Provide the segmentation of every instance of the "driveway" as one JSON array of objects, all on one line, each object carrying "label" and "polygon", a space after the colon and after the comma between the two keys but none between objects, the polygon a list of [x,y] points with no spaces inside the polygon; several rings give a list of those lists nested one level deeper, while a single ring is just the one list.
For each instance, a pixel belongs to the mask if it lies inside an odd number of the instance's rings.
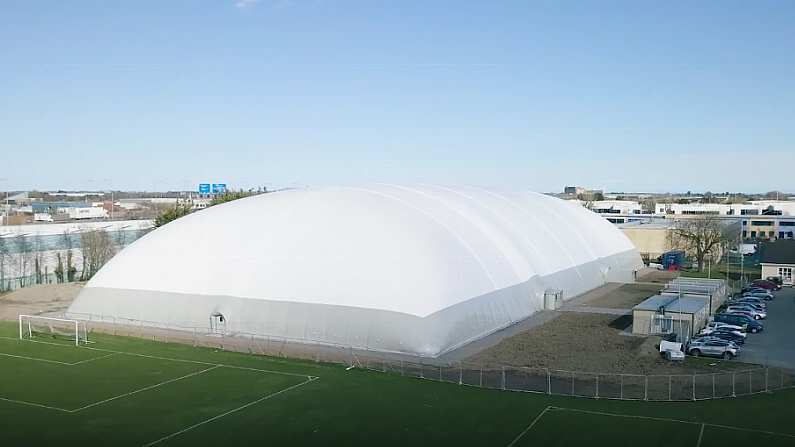
[{"label": "driveway", "polygon": [[745,362],[792,368],[795,368],[795,288],[789,288],[785,287],[776,293],[776,299],[768,303],[768,318],[763,320],[764,332],[757,334],[749,334],[748,339],[737,359]]}]

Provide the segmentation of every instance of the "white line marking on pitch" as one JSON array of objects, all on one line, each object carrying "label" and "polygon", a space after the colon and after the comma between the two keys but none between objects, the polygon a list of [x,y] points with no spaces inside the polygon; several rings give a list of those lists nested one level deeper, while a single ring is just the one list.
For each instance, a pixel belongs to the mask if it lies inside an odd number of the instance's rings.
[{"label": "white line marking on pitch", "polygon": [[35,357],[24,356],[12,354],[4,353],[0,353],[0,356],[2,356],[21,359],[48,363],[52,363],[67,366],[74,366],[94,361],[99,360],[113,356],[118,354],[113,353],[83,360],[74,362],[65,362],[54,360]]},{"label": "white line marking on pitch", "polygon": [[42,408],[64,412],[68,413],[71,411],[66,409],[55,407],[37,403],[0,397],[0,401],[3,401],[18,404],[29,406]]},{"label": "white line marking on pitch", "polygon": [[139,389],[126,393],[96,402],[69,411],[74,413],[106,403],[115,400],[133,395],[141,392],[146,391],[171,383],[196,376],[221,367],[223,365],[216,365],[211,367],[175,378]]},{"label": "white line marking on pitch", "polygon": [[528,431],[532,429],[537,422],[544,416],[546,412],[553,407],[548,406],[542,410],[524,430],[510,443],[509,443],[507,447],[511,447],[515,445]]},{"label": "white line marking on pitch", "polygon": [[700,447],[702,442],[705,426],[706,425],[702,423],[700,429],[698,438],[697,442],[696,447]]},{"label": "white line marking on pitch", "polygon": [[64,362],[54,360],[38,358],[17,355],[4,353],[0,353],[0,356],[2,356],[20,359],[50,363],[58,364],[68,366],[72,366],[72,363]]},{"label": "white line marking on pitch", "polygon": [[316,377],[309,377],[305,381],[288,387],[276,392],[267,395],[250,402],[228,411],[190,426],[146,444],[141,447],[150,447],[180,435],[196,428],[224,417],[231,414],[242,410],[259,403],[281,394],[295,389],[311,382],[317,379]]},{"label": "white line marking on pitch", "polygon": [[88,359],[71,363],[69,364],[72,366],[83,364],[95,361],[100,360],[117,355],[116,353],[111,353],[106,355]]},{"label": "white line marking on pitch", "polygon": [[553,411],[567,411],[578,412],[597,415],[639,419],[659,421],[675,422],[694,425],[701,425],[718,428],[740,431],[795,438],[795,434],[791,434],[757,429],[732,426],[710,423],[706,423],[668,418],[648,416],[621,414],[571,408],[551,406],[549,409]]},{"label": "white line marking on pitch", "polygon": [[[134,356],[153,359],[189,363],[198,364],[210,366],[217,365],[216,363],[194,360],[174,358],[165,357],[136,353],[97,348],[85,346],[82,346],[77,349],[84,349],[102,352],[117,354]],[[253,371],[305,378],[319,378],[319,377],[306,374],[288,372],[233,365],[221,364],[223,366],[228,368]],[[27,339],[21,340],[17,338],[0,336],[0,339],[35,343],[70,348],[75,346],[56,343]]]}]

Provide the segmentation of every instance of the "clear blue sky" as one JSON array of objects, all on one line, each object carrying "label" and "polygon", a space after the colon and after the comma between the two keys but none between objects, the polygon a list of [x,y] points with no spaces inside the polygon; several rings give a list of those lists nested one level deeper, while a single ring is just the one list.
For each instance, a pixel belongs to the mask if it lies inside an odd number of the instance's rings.
[{"label": "clear blue sky", "polygon": [[0,171],[0,189],[45,188],[185,189],[207,179],[238,185],[317,185],[380,182],[465,184],[556,191],[569,184],[639,191],[795,189],[795,1],[692,2],[610,1],[578,2],[265,0],[119,1],[4,0],[0,5]]}]

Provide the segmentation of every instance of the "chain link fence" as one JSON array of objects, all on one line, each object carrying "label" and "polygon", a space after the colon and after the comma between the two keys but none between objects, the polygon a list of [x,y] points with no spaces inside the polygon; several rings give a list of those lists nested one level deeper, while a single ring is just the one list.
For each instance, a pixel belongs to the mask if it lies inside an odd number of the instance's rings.
[{"label": "chain link fence", "polygon": [[690,401],[716,399],[749,395],[787,389],[795,387],[795,371],[787,368],[775,367],[755,367],[750,369],[710,373],[653,375],[585,372],[507,366],[501,367],[487,367],[467,363],[443,364],[432,358],[425,359],[398,354],[381,353],[305,340],[294,340],[257,334],[237,333],[233,335],[212,333],[205,328],[163,327],[150,322],[94,316],[83,318],[74,314],[66,314],[65,318],[77,318],[85,322],[89,332],[141,338],[157,342],[178,343],[227,351],[322,362],[343,364],[383,373],[479,388],[588,398],[648,401]]}]

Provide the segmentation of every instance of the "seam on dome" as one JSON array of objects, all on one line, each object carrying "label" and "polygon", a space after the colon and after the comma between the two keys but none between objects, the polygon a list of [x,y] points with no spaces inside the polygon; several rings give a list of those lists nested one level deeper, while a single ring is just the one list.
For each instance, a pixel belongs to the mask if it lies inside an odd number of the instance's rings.
[{"label": "seam on dome", "polygon": [[[560,240],[541,219],[538,219],[535,215],[519,204],[512,198],[500,193],[492,192],[496,196],[500,197],[524,214],[531,218],[539,227],[543,228],[550,238],[554,240],[560,248],[562,253],[564,253],[568,258],[572,267],[579,267],[580,265],[574,259],[570,252],[565,249]],[[582,280],[584,278],[578,268],[573,269]]]},{"label": "seam on dome", "polygon": [[[447,187],[436,185],[425,185],[429,188],[442,190],[459,197],[471,203],[473,208],[479,208],[486,211],[489,214],[497,221],[510,228],[523,240],[527,243],[536,254],[540,254],[536,247],[529,241],[524,232],[520,231],[511,221],[501,214],[481,201],[470,195]],[[525,255],[520,249],[514,248],[514,252],[520,257],[531,271],[526,279],[520,272],[521,268],[516,266],[507,253],[505,249],[500,248],[500,244],[495,241],[495,237],[491,236],[484,225],[476,225],[476,228],[484,234],[486,238],[490,240],[512,268],[518,279],[523,282],[538,274],[538,270],[534,264],[532,258]],[[511,243],[506,231],[498,226],[492,224],[484,219],[478,219],[490,224],[496,230],[507,243]],[[463,214],[456,210],[459,214]]]},{"label": "seam on dome", "polygon": [[[527,236],[527,232],[523,231],[514,223],[508,219],[503,217],[498,213],[485,205],[480,204],[485,208],[496,215],[500,216],[505,223],[514,229],[538,257],[538,259],[543,259],[544,255],[532,239]],[[496,200],[501,201],[508,205],[509,207],[517,209],[521,214],[525,214],[523,210],[505,197],[484,188],[473,186],[472,188],[495,198]],[[534,273],[531,277],[541,274],[535,264],[536,259],[531,258],[527,261],[534,268]]]},{"label": "seam on dome", "polygon": [[572,224],[555,209],[546,202],[548,202],[547,198],[540,194],[533,192],[529,193],[540,198],[539,202],[541,207],[561,221],[563,225],[569,228],[577,237],[593,260],[600,260],[604,257],[596,254],[593,249],[593,248],[580,231],[579,227]]},{"label": "seam on dome", "polygon": [[478,264],[491,285],[493,290],[497,288],[496,283],[482,260],[468,243],[448,225],[442,222],[429,213],[405,200],[386,193],[370,189],[355,187],[343,187],[346,189],[363,192],[384,197],[397,202],[412,210],[420,213],[425,216],[438,225],[451,235],[475,260]]},{"label": "seam on dome", "polygon": [[[514,265],[510,260],[505,251],[500,248],[498,243],[488,233],[484,228],[475,221],[475,219],[455,207],[450,201],[438,196],[422,190],[405,186],[382,183],[378,183],[381,185],[394,188],[403,191],[421,196],[431,201],[437,202],[454,214],[459,216],[473,227],[499,252],[511,268],[516,277],[516,281],[523,282],[523,276],[519,273]],[[432,186],[427,185],[422,185],[428,188]],[[464,196],[465,199],[470,199]]]}]

